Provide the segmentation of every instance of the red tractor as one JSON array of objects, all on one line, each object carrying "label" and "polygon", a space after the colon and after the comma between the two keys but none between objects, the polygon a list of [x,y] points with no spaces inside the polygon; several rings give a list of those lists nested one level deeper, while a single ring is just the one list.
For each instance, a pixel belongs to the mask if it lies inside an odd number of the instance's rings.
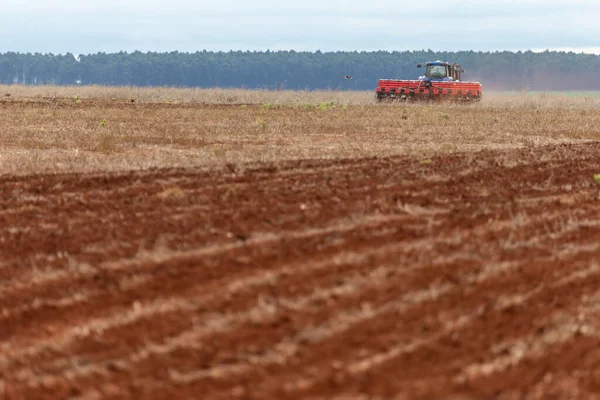
[{"label": "red tractor", "polygon": [[[446,100],[469,101],[480,101],[482,97],[483,93],[482,85],[478,82],[463,82],[461,79],[464,70],[461,65],[454,63],[453,64],[436,60],[435,62],[427,62],[425,75],[416,80],[403,80],[385,79],[379,80],[379,85],[377,89],[377,101],[396,100],[404,101],[415,100]],[[418,68],[423,67],[419,63]]]}]

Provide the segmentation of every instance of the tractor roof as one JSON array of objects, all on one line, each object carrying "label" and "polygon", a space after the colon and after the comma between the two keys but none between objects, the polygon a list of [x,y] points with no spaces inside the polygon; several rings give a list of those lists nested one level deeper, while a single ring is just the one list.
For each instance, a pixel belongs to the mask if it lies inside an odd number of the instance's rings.
[{"label": "tractor roof", "polygon": [[441,61],[437,60],[439,61],[431,62],[427,62],[426,65],[429,66],[445,66],[451,64],[446,62]]}]

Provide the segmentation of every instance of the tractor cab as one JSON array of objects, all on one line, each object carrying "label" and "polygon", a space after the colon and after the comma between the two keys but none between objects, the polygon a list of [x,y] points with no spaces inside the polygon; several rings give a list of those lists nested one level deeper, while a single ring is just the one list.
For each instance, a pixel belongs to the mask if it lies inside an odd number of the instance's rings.
[{"label": "tractor cab", "polygon": [[[460,64],[453,63],[453,64],[445,62],[439,61],[429,62],[425,63],[426,69],[425,75],[418,79],[427,82],[436,81],[461,81],[461,76],[464,70]],[[416,67],[420,68],[423,66],[420,64]]]}]

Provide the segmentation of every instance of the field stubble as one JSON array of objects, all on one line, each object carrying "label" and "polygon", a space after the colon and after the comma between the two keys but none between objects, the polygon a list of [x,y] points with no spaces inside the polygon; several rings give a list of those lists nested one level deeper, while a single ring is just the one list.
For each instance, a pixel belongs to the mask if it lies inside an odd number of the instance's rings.
[{"label": "field stubble", "polygon": [[541,96],[530,97],[489,95],[482,103],[467,106],[452,104],[409,104],[377,105],[371,92],[275,92],[232,90],[104,88],[100,87],[40,87],[0,86],[0,93],[6,92],[0,103],[0,173],[17,173],[144,169],[154,167],[210,167],[223,165],[296,159],[326,159],[410,155],[426,158],[432,154],[491,149],[498,150],[594,140],[600,137],[600,99]]}]

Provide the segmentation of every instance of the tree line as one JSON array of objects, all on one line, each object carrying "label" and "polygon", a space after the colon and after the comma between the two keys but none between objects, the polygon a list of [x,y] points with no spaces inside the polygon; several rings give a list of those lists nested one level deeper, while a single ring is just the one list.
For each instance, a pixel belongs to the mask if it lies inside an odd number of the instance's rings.
[{"label": "tree line", "polygon": [[221,87],[306,90],[324,89],[339,90],[367,90],[376,88],[378,79],[385,78],[416,79],[423,71],[416,68],[417,63],[439,60],[461,63],[466,70],[463,79],[482,82],[487,89],[518,90],[524,88],[535,90],[600,90],[600,56],[562,52],[479,52],[471,51],[449,52],[428,51],[378,52],[348,52],[244,51],[214,52],[204,51],[193,53],[124,52],[109,54],[104,53],[76,56],[70,53],[58,55],[8,52],[0,55],[0,83],[36,85],[46,84],[65,85],[94,85],[196,87],[206,88]]}]

